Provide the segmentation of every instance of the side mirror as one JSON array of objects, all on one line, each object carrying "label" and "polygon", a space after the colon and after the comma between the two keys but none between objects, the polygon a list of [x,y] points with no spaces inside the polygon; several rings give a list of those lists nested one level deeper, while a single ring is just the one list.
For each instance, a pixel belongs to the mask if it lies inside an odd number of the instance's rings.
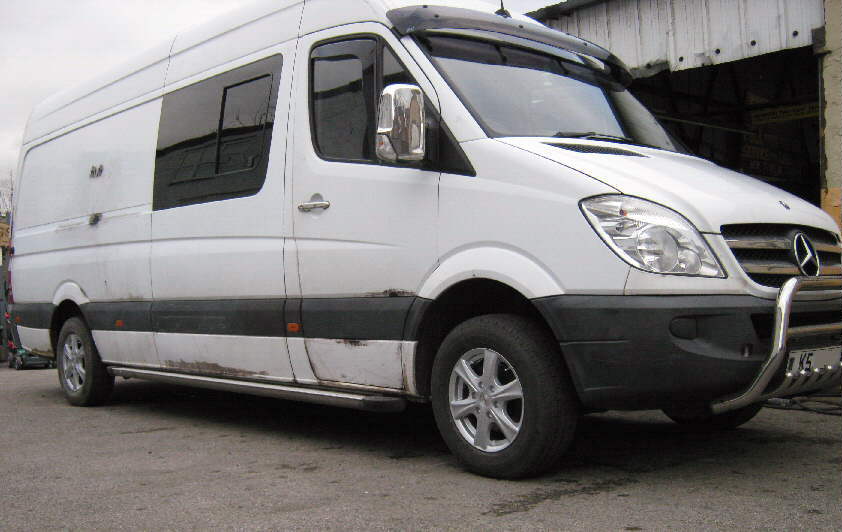
[{"label": "side mirror", "polygon": [[392,84],[383,89],[380,99],[377,131],[375,144],[377,157],[388,162],[411,161],[419,161],[425,158],[425,118],[423,93],[418,86],[406,84]]}]

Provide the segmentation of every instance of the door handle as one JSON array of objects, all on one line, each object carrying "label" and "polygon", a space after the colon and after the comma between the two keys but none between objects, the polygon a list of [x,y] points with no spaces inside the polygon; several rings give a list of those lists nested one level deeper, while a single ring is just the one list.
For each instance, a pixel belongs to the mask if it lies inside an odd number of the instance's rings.
[{"label": "door handle", "polygon": [[314,201],[303,203],[298,205],[298,210],[305,212],[309,212],[316,209],[328,209],[331,205],[329,201]]}]

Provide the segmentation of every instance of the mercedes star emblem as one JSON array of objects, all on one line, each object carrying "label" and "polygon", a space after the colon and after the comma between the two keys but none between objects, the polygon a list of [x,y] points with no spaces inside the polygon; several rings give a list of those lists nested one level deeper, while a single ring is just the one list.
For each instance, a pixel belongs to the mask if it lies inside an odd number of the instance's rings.
[{"label": "mercedes star emblem", "polygon": [[799,269],[804,276],[813,277],[818,277],[821,272],[821,268],[820,259],[813,245],[804,233],[797,233],[793,238],[793,252]]}]

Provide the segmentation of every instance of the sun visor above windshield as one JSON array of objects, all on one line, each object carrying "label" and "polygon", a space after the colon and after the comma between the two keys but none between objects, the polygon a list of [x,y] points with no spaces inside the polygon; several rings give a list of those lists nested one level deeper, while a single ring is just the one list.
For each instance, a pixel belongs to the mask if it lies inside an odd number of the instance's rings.
[{"label": "sun visor above windshield", "polygon": [[595,44],[559,31],[553,30],[537,23],[529,23],[498,15],[468,9],[449,7],[420,5],[389,10],[386,15],[400,35],[421,34],[429,31],[446,29],[453,30],[483,30],[525,39],[546,45],[553,46],[598,59],[611,69],[610,76],[627,87],[633,79],[623,62],[607,50]]}]

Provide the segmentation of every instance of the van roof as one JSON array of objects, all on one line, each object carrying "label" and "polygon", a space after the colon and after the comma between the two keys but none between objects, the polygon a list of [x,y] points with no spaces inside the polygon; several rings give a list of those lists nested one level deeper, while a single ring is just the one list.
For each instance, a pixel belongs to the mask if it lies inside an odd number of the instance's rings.
[{"label": "van roof", "polygon": [[[211,40],[248,25],[260,23],[274,17],[295,35],[299,34],[300,15],[306,4],[309,9],[323,7],[333,12],[340,11],[348,16],[346,23],[368,21],[380,22],[391,27],[386,14],[390,10],[422,5],[468,8],[485,13],[494,13],[496,5],[488,1],[474,0],[259,0],[181,32],[152,48],[80,84],[56,93],[34,107],[29,119],[24,136],[25,145],[84,120],[107,115],[109,110],[119,106],[146,101],[162,92],[166,83],[167,69],[170,58]],[[284,32],[263,32],[266,37],[254,39],[252,53],[285,41]],[[544,27],[530,17],[512,12],[513,18],[527,24]]]}]

